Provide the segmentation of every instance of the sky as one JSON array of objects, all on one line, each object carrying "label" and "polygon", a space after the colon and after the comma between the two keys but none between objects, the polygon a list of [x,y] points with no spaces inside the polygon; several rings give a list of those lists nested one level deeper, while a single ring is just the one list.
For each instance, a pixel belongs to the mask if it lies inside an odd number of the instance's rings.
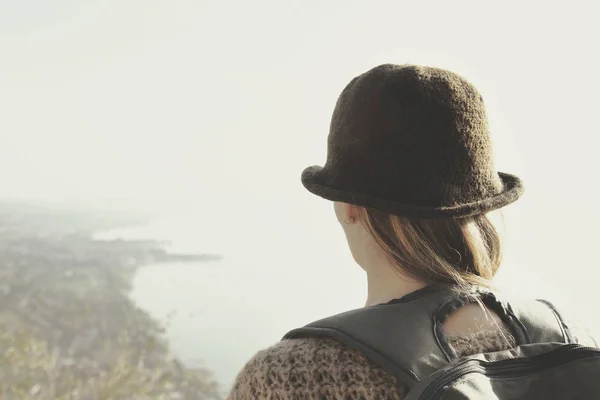
[{"label": "sky", "polygon": [[598,66],[596,43],[598,32],[592,3],[513,2],[491,3],[472,1],[437,2],[375,1],[286,2],[274,1],[241,2],[182,0],[97,0],[76,1],[4,0],[0,2],[0,174],[2,197],[95,202],[172,211],[187,210],[224,219],[232,213],[236,222],[249,219],[275,220],[278,214],[301,223],[306,215],[330,213],[329,206],[306,193],[299,183],[300,173],[306,166],[325,162],[325,139],[334,103],[342,88],[353,77],[380,63],[413,63],[448,68],[465,76],[480,89],[487,104],[498,169],[517,174],[525,180],[528,195],[515,208],[515,235],[520,236],[523,224],[529,227],[528,240],[545,242],[537,234],[549,235],[554,228],[582,237],[577,245],[587,252],[596,244],[591,235],[575,233],[598,223],[596,173]]},{"label": "sky", "polygon": [[[118,199],[167,207],[187,197],[190,206],[200,198],[221,198],[244,190],[271,191],[275,181],[283,197],[299,198],[298,173],[305,165],[323,163],[328,122],[337,95],[352,77],[382,62],[417,63],[445,67],[465,75],[482,91],[488,104],[499,166],[536,177],[532,184],[548,185],[591,154],[592,143],[594,94],[599,84],[592,71],[597,70],[592,13],[574,1],[568,8],[533,2],[490,5],[479,2],[374,2],[346,1],[289,3],[272,1],[242,2],[174,0],[5,1],[0,1],[0,136],[0,176],[6,196],[43,197],[54,199]],[[577,139],[572,153],[557,157],[567,138]],[[524,162],[534,155],[538,163]]]},{"label": "sky", "polygon": [[[334,220],[331,204],[307,193],[300,184],[300,173],[306,166],[324,163],[329,120],[338,94],[353,77],[382,63],[410,63],[447,68],[464,76],[480,90],[487,104],[497,169],[521,176],[527,189],[524,197],[505,211],[508,244],[506,269],[523,288],[545,279],[578,300],[594,301],[600,267],[596,250],[600,217],[597,204],[598,95],[600,87],[597,41],[600,34],[593,2],[505,1],[315,1],[87,0],[0,0],[0,198],[35,199],[149,209],[184,216],[178,227],[211,244],[207,250],[234,253],[231,259],[252,259],[250,281],[275,295],[289,295],[288,307],[299,313],[306,308],[302,294],[323,291],[342,274],[347,289],[364,289],[363,276],[351,262],[341,231]],[[310,315],[346,305],[329,299],[325,309],[313,298]],[[301,270],[300,263],[328,264],[320,269]]]}]

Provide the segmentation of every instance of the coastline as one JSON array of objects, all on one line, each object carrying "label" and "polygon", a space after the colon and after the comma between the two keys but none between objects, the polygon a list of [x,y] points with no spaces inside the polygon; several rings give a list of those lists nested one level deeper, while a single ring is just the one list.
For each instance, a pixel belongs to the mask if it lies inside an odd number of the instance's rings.
[{"label": "coastline", "polygon": [[[162,242],[150,240],[97,240],[92,233],[98,228],[91,217],[86,225],[86,215],[66,217],[62,214],[42,217],[37,213],[18,212],[18,209],[2,210],[0,206],[0,349],[5,355],[0,371],[11,379],[0,382],[0,397],[50,399],[73,396],[96,398],[101,393],[119,398],[136,398],[140,396],[180,399],[222,399],[219,388],[210,369],[187,366],[174,357],[164,336],[165,327],[137,305],[129,296],[136,271],[148,264],[202,262],[220,259],[218,255],[169,253]],[[102,219],[102,228],[107,227],[107,219]]]}]

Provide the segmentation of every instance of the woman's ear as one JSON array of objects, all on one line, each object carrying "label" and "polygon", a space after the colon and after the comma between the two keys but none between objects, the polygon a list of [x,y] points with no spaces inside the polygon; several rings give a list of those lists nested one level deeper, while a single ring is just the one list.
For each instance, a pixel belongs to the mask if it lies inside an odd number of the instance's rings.
[{"label": "woman's ear", "polygon": [[345,203],[340,203],[340,208],[341,222],[350,225],[356,223],[358,220],[358,208],[357,206]]}]

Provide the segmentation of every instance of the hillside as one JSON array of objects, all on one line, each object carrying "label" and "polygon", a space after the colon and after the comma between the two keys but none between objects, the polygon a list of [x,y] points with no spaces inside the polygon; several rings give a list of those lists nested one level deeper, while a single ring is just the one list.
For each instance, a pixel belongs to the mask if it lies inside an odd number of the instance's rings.
[{"label": "hillside", "polygon": [[8,206],[0,204],[0,355],[0,399],[220,399],[218,387],[209,370],[187,368],[171,356],[160,324],[133,304],[128,296],[131,279],[136,269],[151,262],[211,260],[211,255],[168,254],[160,243],[151,241],[93,240],[92,231],[141,221],[116,218],[111,222],[110,214],[100,215],[79,210],[75,213],[30,205],[21,207],[12,203]]}]

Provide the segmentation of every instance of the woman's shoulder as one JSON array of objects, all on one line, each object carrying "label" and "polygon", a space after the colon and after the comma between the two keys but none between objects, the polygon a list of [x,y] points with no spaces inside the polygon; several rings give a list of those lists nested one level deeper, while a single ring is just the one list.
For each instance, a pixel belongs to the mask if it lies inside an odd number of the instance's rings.
[{"label": "woman's shoulder", "polygon": [[563,322],[577,343],[587,346],[598,347],[600,344],[600,338],[598,334],[597,323],[592,323],[582,316],[580,312],[568,312],[561,315]]},{"label": "woman's shoulder", "polygon": [[277,398],[333,399],[343,398],[348,399],[399,399],[395,379],[356,350],[347,347],[336,341],[326,338],[298,338],[296,339],[286,339],[258,352],[244,367],[239,374],[229,396],[231,400]]},{"label": "woman's shoulder", "polygon": [[[396,379],[359,352],[329,338],[298,338],[283,340],[259,352],[247,363],[239,374],[228,399],[235,400],[274,398],[336,399],[402,399],[406,395],[402,386],[397,384]],[[510,347],[514,341],[503,332],[480,332],[469,336],[450,337],[449,341],[460,356],[481,352],[499,350]]]},{"label": "woman's shoulder", "polygon": [[587,346],[598,347],[600,344],[600,339],[598,327],[600,326],[594,313],[590,311],[589,307],[581,307],[580,303],[567,301],[563,298],[556,298],[545,301],[552,309],[556,313],[558,318],[568,330],[577,343]]}]

